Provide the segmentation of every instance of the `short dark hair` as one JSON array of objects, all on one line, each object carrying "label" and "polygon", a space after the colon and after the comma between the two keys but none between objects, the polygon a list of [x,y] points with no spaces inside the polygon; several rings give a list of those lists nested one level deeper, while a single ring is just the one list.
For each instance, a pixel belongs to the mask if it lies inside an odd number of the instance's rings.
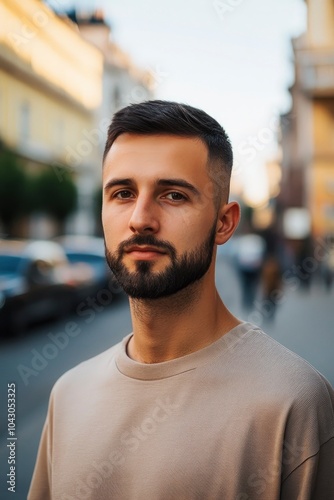
[{"label": "short dark hair", "polygon": [[175,102],[159,100],[151,100],[145,102],[129,105],[116,112],[108,129],[108,134],[103,156],[104,161],[114,141],[123,133],[129,133],[147,135],[163,134],[187,137],[196,137],[202,140],[207,147],[209,162],[208,169],[215,187],[215,198],[221,200],[224,193],[228,196],[229,184],[233,161],[233,153],[229,138],[222,126],[213,118],[202,110],[185,104]]}]

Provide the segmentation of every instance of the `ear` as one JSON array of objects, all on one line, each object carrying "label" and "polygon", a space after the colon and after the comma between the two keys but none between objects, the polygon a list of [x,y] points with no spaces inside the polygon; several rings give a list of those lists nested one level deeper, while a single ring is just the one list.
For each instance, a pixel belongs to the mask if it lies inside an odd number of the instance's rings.
[{"label": "ear", "polygon": [[223,205],[220,209],[218,216],[216,233],[215,244],[220,245],[226,243],[235,231],[239,223],[240,217],[240,205],[234,201]]}]

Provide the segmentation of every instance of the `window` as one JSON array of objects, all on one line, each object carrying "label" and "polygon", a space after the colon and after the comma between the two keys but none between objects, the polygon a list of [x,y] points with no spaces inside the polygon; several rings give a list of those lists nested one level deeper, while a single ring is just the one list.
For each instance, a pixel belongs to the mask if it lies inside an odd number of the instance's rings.
[{"label": "window", "polygon": [[113,103],[113,106],[116,111],[121,107],[121,95],[120,88],[117,86],[116,86],[113,91],[112,99]]},{"label": "window", "polygon": [[31,118],[30,113],[30,107],[29,103],[25,102],[20,105],[19,127],[20,141],[25,142],[29,139],[30,135],[30,122]]},{"label": "window", "polygon": [[65,126],[64,121],[60,118],[59,118],[55,120],[54,125],[54,139],[56,148],[59,152],[64,146],[64,130]]}]

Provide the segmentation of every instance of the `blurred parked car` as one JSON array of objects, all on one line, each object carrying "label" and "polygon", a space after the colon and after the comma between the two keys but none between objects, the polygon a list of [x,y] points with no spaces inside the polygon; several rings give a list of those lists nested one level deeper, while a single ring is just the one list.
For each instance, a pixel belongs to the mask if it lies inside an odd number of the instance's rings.
[{"label": "blurred parked car", "polygon": [[62,247],[58,243],[47,241],[18,241],[0,240],[0,335],[4,336],[11,333],[23,332],[30,324],[53,318],[62,317],[71,311],[77,294],[92,278],[90,270],[84,270],[80,267],[76,267],[70,264]]},{"label": "blurred parked car", "polygon": [[[103,238],[83,235],[67,235],[65,236],[57,237],[56,241],[62,245],[68,259],[72,264],[89,266],[92,270],[93,276],[92,282],[90,288],[86,290],[85,294],[95,295],[102,290],[107,290],[111,292],[114,298],[121,291],[114,278],[106,262],[104,242]],[[83,293],[81,300],[85,298]]]}]

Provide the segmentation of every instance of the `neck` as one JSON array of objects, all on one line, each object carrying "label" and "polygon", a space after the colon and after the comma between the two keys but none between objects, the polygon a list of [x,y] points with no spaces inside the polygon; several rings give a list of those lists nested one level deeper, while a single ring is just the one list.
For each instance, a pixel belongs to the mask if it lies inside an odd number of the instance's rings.
[{"label": "neck", "polygon": [[132,359],[144,363],[156,363],[171,360],[194,352],[212,343],[240,323],[226,308],[218,294],[213,279],[211,286],[204,282],[210,278],[207,274],[199,281],[171,296],[159,299],[147,300],[130,299],[130,304],[133,326],[133,336],[128,345],[128,354]]}]

